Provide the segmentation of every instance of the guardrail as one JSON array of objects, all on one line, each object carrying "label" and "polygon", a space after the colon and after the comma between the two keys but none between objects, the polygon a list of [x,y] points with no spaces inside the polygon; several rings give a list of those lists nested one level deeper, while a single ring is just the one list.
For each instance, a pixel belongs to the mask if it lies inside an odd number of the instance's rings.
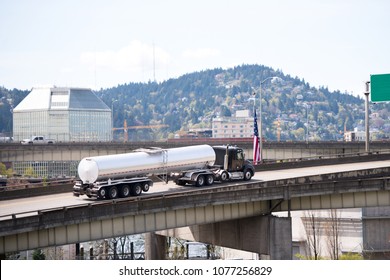
[{"label": "guardrail", "polygon": [[[35,180],[39,180],[39,182],[29,182],[13,185],[0,187],[0,201],[4,200],[27,197],[44,195],[60,193],[71,192],[72,188],[74,184],[74,178],[60,179],[52,179],[46,180],[35,178]],[[28,181],[28,179],[25,180]]]}]

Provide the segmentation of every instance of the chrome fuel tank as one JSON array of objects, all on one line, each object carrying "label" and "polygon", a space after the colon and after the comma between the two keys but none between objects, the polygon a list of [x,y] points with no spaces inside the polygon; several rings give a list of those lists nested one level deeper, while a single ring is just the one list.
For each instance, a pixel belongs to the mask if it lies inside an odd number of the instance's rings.
[{"label": "chrome fuel tank", "polygon": [[198,145],[192,146],[168,149],[158,149],[146,150],[130,153],[90,157],[85,158],[81,160],[78,166],[78,174],[83,183],[93,183],[100,180],[115,179],[126,177],[131,177],[149,174],[162,174],[166,172],[175,172],[200,168],[204,168],[208,165],[213,165],[215,161],[215,153],[212,147],[208,145]]}]

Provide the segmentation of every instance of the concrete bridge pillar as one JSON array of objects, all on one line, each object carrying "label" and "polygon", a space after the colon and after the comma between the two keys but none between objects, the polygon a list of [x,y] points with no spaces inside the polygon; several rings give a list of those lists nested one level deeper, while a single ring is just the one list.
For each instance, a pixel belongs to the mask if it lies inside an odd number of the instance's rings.
[{"label": "concrete bridge pillar", "polygon": [[148,232],[150,233],[145,233],[145,259],[148,260],[165,260],[166,258],[166,237],[161,235],[159,235],[153,232]]},{"label": "concrete bridge pillar", "polygon": [[258,253],[261,259],[284,260],[288,260],[292,259],[292,241],[291,218],[282,218],[270,215],[219,222],[211,224],[205,224],[167,230],[157,232],[157,234],[210,244],[251,252]]}]

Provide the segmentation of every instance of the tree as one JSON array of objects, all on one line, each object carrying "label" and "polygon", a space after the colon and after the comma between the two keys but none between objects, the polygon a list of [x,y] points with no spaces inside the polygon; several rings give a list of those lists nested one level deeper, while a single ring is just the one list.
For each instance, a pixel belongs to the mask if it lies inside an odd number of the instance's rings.
[{"label": "tree", "polygon": [[311,259],[318,260],[320,259],[321,253],[320,238],[321,234],[320,219],[317,217],[315,217],[314,212],[310,211],[306,213],[305,214],[303,218],[302,216],[303,224],[304,222],[307,238],[308,246],[309,248],[308,255]]},{"label": "tree", "polygon": [[292,135],[296,138],[294,139],[300,140],[305,139],[305,129],[301,127],[302,128],[299,128],[296,130],[291,131]]},{"label": "tree", "polygon": [[223,117],[231,117],[231,115],[232,115],[230,110],[224,105],[221,106],[221,111],[220,116]]},{"label": "tree", "polygon": [[4,175],[9,177],[10,175],[11,177],[13,172],[11,168],[7,169],[5,165],[6,164],[0,163],[0,175]]},{"label": "tree", "polygon": [[325,228],[326,237],[327,245],[329,253],[331,259],[336,260],[340,259],[339,258],[340,250],[339,246],[340,224],[340,218],[337,210],[335,209],[330,209],[329,212],[329,218]]},{"label": "tree", "polygon": [[33,260],[45,260],[46,258],[45,254],[44,253],[41,249],[37,249],[33,251],[33,255],[32,256]]},{"label": "tree", "polygon": [[25,170],[23,175],[27,177],[37,177],[37,173],[35,172],[34,168],[30,166],[31,167],[26,168],[26,170]]}]

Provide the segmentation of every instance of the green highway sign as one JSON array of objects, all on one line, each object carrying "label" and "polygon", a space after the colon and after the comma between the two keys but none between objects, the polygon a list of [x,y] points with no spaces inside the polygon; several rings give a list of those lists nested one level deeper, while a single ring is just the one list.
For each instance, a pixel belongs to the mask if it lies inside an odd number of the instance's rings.
[{"label": "green highway sign", "polygon": [[379,74],[377,75],[371,75],[370,83],[371,87],[371,101],[374,102],[383,102],[390,101],[390,74]]}]

